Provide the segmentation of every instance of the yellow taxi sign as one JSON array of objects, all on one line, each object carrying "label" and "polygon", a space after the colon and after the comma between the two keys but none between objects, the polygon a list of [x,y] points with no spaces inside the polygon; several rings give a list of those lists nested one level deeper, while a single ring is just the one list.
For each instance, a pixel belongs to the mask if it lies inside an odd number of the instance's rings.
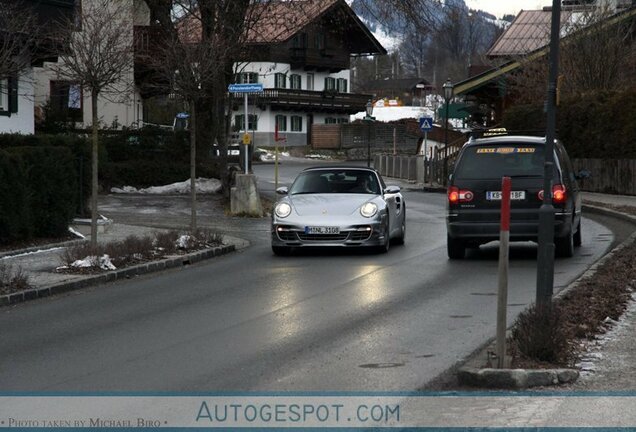
[{"label": "yellow taxi sign", "polygon": [[244,145],[249,145],[251,142],[251,135],[249,133],[245,133],[243,136],[243,140],[242,141]]},{"label": "yellow taxi sign", "polygon": [[507,135],[507,131],[506,128],[493,128],[483,132],[482,136],[485,137],[494,136]]}]

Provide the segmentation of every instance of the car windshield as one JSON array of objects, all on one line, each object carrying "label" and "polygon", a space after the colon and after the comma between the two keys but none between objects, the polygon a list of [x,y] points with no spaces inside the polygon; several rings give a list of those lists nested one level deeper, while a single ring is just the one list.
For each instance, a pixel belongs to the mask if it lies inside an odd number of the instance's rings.
[{"label": "car windshield", "polygon": [[301,173],[291,187],[289,192],[291,195],[298,194],[327,193],[345,193],[380,194],[380,188],[375,172],[364,170],[313,170]]},{"label": "car windshield", "polygon": [[504,176],[517,177],[543,177],[544,169],[544,147],[532,145],[515,143],[487,146],[475,146],[467,148],[462,155],[453,175],[458,179],[485,179],[500,178]]}]

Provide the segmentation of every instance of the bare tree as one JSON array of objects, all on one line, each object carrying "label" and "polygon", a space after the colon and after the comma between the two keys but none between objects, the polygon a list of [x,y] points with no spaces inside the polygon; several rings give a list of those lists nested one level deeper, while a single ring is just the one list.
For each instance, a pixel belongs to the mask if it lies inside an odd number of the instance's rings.
[{"label": "bare tree", "polygon": [[[198,140],[203,139],[206,146],[216,142],[220,152],[219,174],[225,191],[229,195],[229,178],[227,174],[227,146],[230,135],[231,111],[227,92],[228,84],[232,82],[237,64],[251,57],[250,42],[274,42],[301,17],[300,9],[306,10],[308,4],[319,5],[319,1],[295,2],[283,2],[271,0],[223,0],[204,2],[193,0],[171,0],[171,10],[179,11],[169,24],[165,19],[160,20],[163,27],[163,36],[157,43],[155,52],[148,53],[145,60],[157,74],[156,84],[159,88],[169,86],[163,90],[180,98],[188,103],[190,112],[190,154],[191,216],[190,227],[193,232],[197,228],[196,205],[196,169]],[[167,0],[152,0],[150,4],[156,11],[165,10]],[[200,134],[199,125],[203,121],[206,134]],[[297,13],[280,13],[295,7]]]},{"label": "bare tree", "polygon": [[[37,16],[34,12],[25,2],[13,0],[0,0],[0,81],[7,79],[11,80],[16,78],[31,66],[38,39],[36,37],[37,33]],[[2,86],[0,92],[10,92],[9,88]]]},{"label": "bare tree", "polygon": [[68,48],[67,52],[60,56],[60,62],[52,67],[61,79],[71,81],[80,86],[83,91],[90,93],[92,116],[92,149],[91,246],[96,247],[97,243],[98,165],[99,126],[98,101],[100,97],[113,100],[125,97],[134,84],[133,73],[133,20],[132,2],[100,0],[83,1],[81,15],[68,20],[63,24],[65,44]]}]

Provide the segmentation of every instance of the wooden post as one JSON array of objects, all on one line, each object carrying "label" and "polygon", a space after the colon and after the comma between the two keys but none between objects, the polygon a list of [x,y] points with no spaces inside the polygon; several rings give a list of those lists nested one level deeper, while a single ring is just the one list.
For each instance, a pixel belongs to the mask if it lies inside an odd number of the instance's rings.
[{"label": "wooden post", "polygon": [[505,368],[506,347],[505,346],[507,315],[507,302],[509,255],[510,200],[511,182],[511,177],[503,177],[502,181],[501,204],[500,236],[499,255],[498,288],[497,318],[496,341],[497,368]]}]

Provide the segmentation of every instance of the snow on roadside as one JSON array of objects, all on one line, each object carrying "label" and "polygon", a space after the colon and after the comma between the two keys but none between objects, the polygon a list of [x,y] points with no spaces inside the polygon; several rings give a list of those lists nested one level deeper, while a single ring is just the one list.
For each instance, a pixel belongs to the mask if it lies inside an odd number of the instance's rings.
[{"label": "snow on roadside", "polygon": [[69,232],[78,237],[82,239],[83,239],[87,238],[82,234],[73,228],[71,227],[69,227],[68,230]]},{"label": "snow on roadside", "polygon": [[[131,186],[125,186],[121,188],[114,187],[109,190],[113,193],[124,194],[184,194],[190,193],[190,180],[184,181],[162,186],[150,186],[152,187],[138,189]],[[197,193],[216,193],[220,191],[221,187],[221,183],[218,179],[196,178],[196,187]]]},{"label": "snow on roadside", "polygon": [[[98,267],[104,270],[117,270],[116,266],[111,262],[109,255],[105,254],[101,257],[95,256],[88,256],[83,259],[74,261],[70,266],[74,268],[87,268]],[[56,270],[66,269],[70,267],[68,266],[61,266],[56,268]]]}]

